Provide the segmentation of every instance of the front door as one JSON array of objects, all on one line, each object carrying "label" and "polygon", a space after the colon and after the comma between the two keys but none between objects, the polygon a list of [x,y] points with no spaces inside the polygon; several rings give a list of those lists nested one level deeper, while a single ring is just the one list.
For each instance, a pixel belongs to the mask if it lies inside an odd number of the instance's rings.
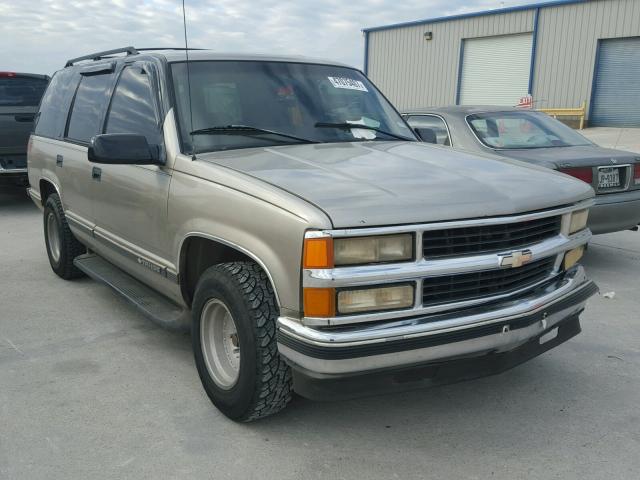
[{"label": "front door", "polygon": [[[95,235],[99,243],[103,243],[106,249],[102,254],[136,276],[143,272],[164,275],[164,270],[170,257],[165,225],[167,216],[167,202],[171,173],[170,168],[153,165],[116,165],[94,164],[100,171],[100,178],[96,185],[96,191],[94,200],[96,223]],[[158,148],[163,156],[163,141],[158,99],[153,86],[157,84],[156,69],[151,65],[140,61],[122,68],[106,116],[103,134],[127,133],[144,135],[152,148]]]}]

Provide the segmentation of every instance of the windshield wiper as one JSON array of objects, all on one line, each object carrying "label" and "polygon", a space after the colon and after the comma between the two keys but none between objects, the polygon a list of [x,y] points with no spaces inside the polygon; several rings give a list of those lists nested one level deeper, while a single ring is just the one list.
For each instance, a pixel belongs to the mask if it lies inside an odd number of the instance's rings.
[{"label": "windshield wiper", "polygon": [[291,139],[304,143],[319,143],[317,141],[281,132],[245,125],[227,125],[225,126],[216,126],[194,130],[190,132],[190,135],[202,135],[217,134],[242,135],[269,134]]},{"label": "windshield wiper", "polygon": [[349,130],[352,129],[361,129],[370,130],[401,140],[411,141],[415,141],[415,139],[396,134],[379,129],[379,128],[367,125],[356,124],[345,122],[341,123],[319,122],[315,124],[315,127],[320,128],[333,128]]}]

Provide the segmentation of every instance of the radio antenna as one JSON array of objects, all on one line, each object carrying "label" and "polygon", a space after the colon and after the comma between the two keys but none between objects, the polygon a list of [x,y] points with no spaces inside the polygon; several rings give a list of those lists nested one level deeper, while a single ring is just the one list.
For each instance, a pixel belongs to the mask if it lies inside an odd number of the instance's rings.
[{"label": "radio antenna", "polygon": [[[187,81],[188,91],[189,109],[190,125],[189,132],[191,132],[194,130],[193,125],[192,98],[191,97],[190,71],[189,62],[189,52],[187,34],[186,17],[185,0],[182,0],[183,20],[184,37],[185,45],[186,63]],[[191,141],[191,156],[192,160],[196,160],[194,140],[194,136],[190,133]]]}]

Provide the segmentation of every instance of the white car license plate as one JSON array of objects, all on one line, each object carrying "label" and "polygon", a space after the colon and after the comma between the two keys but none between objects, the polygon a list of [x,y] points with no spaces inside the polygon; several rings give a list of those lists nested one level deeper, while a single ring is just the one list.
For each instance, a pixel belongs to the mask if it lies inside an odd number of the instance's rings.
[{"label": "white car license plate", "polygon": [[607,167],[603,168],[598,168],[598,188],[602,189],[605,188],[613,188],[621,186],[620,181],[620,176],[619,169],[614,167]]}]

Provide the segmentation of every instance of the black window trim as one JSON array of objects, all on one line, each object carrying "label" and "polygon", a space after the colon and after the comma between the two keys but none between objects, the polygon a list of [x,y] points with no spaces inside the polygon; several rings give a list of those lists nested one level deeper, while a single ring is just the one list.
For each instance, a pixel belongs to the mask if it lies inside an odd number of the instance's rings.
[{"label": "black window trim", "polygon": [[449,141],[449,145],[440,145],[446,147],[453,148],[454,144],[448,124],[445,118],[439,114],[433,113],[407,113],[405,116],[407,124],[412,128],[409,122],[412,117],[423,117],[427,116],[434,117],[441,119],[445,126],[447,134]]}]

